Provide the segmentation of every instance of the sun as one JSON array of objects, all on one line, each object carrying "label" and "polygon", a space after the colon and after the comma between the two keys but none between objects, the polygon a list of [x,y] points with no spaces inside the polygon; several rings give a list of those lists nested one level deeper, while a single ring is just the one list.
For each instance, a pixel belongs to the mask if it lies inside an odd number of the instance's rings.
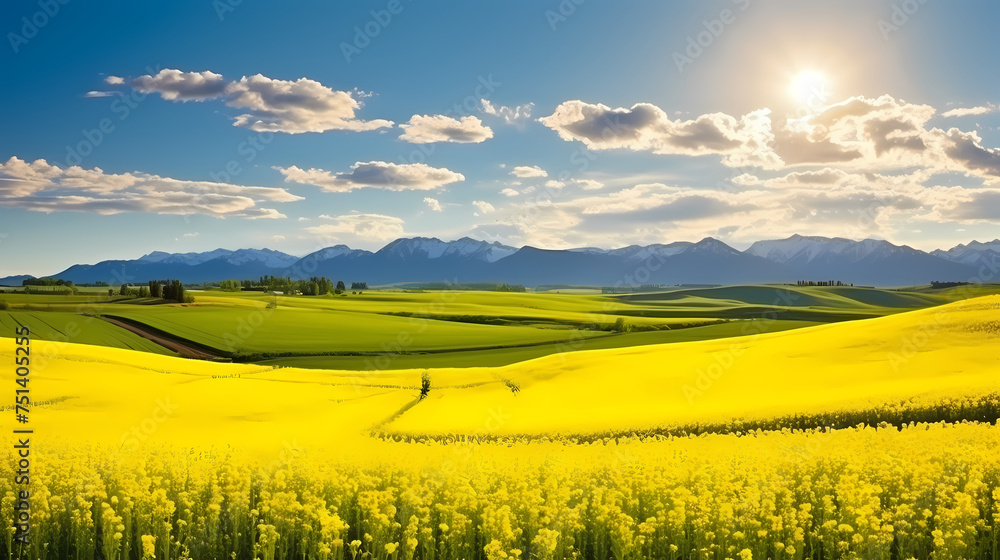
[{"label": "sun", "polygon": [[814,70],[806,70],[795,76],[790,85],[789,89],[789,93],[791,97],[795,102],[804,106],[815,107],[827,104],[830,96],[830,83],[826,76],[822,73]]}]

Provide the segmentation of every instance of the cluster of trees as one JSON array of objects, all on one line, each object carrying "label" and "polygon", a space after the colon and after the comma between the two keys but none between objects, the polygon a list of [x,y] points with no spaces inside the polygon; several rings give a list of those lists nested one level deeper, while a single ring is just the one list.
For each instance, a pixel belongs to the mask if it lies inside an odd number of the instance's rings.
[{"label": "cluster of trees", "polygon": [[[135,297],[146,298],[150,297],[150,288],[146,286],[141,286],[137,288],[127,283],[120,285],[118,295],[129,297]],[[114,289],[108,289],[109,297],[114,295]]]},{"label": "cluster of trees", "polygon": [[493,291],[504,292],[526,292],[525,286],[521,285],[502,283],[496,287]]},{"label": "cluster of trees", "polygon": [[[829,281],[812,281],[801,280],[797,281],[797,286],[849,286],[841,281],[827,280]],[[851,282],[850,286],[854,286]]]},{"label": "cluster of trees", "polygon": [[[141,286],[137,287],[127,283],[121,285],[118,291],[118,295],[129,297],[149,298],[149,297],[182,303],[192,303],[194,300],[193,296],[187,292],[183,284],[178,280],[172,280],[168,279],[163,281],[153,280],[148,282],[148,286]],[[110,298],[115,295],[115,289],[109,289],[108,294]]]},{"label": "cluster of trees", "polygon": [[954,282],[956,281],[945,282],[931,281],[930,285],[932,289],[941,289],[960,286],[968,285],[970,282]]},{"label": "cluster of trees", "polygon": [[[269,276],[264,276],[256,280],[227,280],[219,282],[220,290],[234,292],[243,290],[250,291],[265,291],[280,292],[286,294],[299,294],[311,296],[322,295],[333,292],[339,295],[346,291],[345,283],[341,280],[334,283],[331,279],[324,277],[312,277],[307,280],[293,280],[289,277]],[[367,289],[367,282],[355,282],[351,284],[353,290]]]},{"label": "cluster of trees", "polygon": [[54,278],[34,278],[32,279],[26,279],[22,281],[22,286],[73,286],[73,282]]}]

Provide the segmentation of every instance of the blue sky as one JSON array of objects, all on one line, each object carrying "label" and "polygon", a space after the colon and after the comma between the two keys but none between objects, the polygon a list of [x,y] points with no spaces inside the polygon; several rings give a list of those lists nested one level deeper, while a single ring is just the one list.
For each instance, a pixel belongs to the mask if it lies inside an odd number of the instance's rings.
[{"label": "blue sky", "polygon": [[179,252],[263,246],[301,255],[336,242],[373,250],[400,236],[472,237],[514,245],[607,247],[716,237],[741,248],[756,240],[799,234],[883,238],[925,249],[1000,237],[1000,135],[996,134],[997,73],[986,61],[996,50],[996,3],[847,0],[835,2],[732,0],[692,2],[423,2],[411,0],[297,5],[213,1],[133,5],[46,1],[6,1],[0,9],[5,42],[0,52],[6,82],[0,93],[0,274],[52,274],[73,263],[136,257],[153,250]]}]

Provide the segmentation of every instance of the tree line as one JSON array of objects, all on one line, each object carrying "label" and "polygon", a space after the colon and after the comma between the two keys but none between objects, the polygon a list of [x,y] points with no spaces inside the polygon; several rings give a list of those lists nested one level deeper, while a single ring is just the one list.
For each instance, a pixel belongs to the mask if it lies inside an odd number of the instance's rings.
[{"label": "tree line", "polygon": [[[339,295],[345,292],[347,288],[343,281],[334,281],[326,277],[312,277],[307,280],[294,280],[289,277],[275,276],[263,276],[255,280],[226,280],[219,282],[219,286],[222,291],[234,292],[243,291],[258,291],[279,292],[285,294],[300,294],[310,296],[324,295],[331,292]],[[364,290],[368,288],[367,282],[352,282],[351,290]]]}]

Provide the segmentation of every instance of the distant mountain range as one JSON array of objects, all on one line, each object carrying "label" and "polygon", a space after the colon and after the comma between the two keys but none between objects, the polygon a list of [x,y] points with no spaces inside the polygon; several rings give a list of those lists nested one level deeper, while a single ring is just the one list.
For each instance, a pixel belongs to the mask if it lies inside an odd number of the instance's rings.
[{"label": "distant mountain range", "polygon": [[[256,278],[266,275],[305,278],[316,276],[375,285],[405,282],[503,282],[528,285],[555,284],[600,286],[656,284],[723,284],[837,280],[858,285],[894,286],[927,284],[931,281],[974,281],[983,264],[1000,264],[1000,240],[971,243],[929,253],[880,240],[795,236],[786,239],[757,242],[741,252],[716,239],[641,246],[635,245],[609,250],[590,247],[564,250],[548,250],[527,246],[519,248],[467,238],[449,242],[423,237],[397,239],[377,251],[356,250],[344,245],[330,246],[300,258],[270,249],[217,250],[201,253],[177,253],[153,252],[134,260],[112,260],[90,265],[75,265],[52,276],[79,284],[103,281],[113,285],[171,278],[193,283]],[[27,276],[0,278],[0,285],[20,285]]]}]

